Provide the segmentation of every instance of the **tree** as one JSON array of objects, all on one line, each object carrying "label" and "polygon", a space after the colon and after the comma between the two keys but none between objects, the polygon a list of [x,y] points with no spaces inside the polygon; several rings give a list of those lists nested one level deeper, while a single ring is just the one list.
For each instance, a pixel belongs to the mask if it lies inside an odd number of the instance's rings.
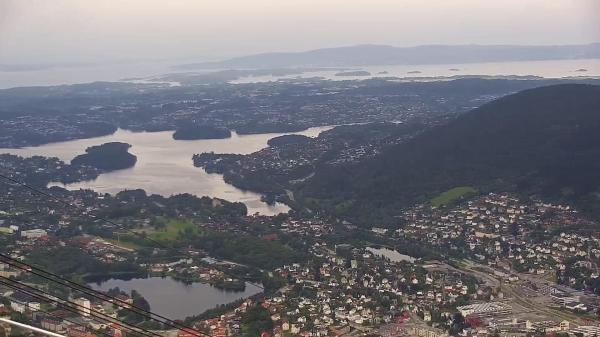
[{"label": "tree", "polygon": [[519,233],[519,225],[517,223],[513,222],[510,226],[510,233],[515,237],[517,237]]},{"label": "tree", "polygon": [[271,319],[269,311],[262,307],[258,305],[250,307],[242,317],[242,331],[246,334],[250,336],[260,336],[262,332],[269,331],[273,329],[273,322]]},{"label": "tree", "polygon": [[151,311],[150,305],[148,301],[135,290],[132,290],[131,294],[133,301],[133,305],[142,309],[146,311]]},{"label": "tree", "polygon": [[449,332],[452,335],[456,335],[459,333],[466,327],[465,320],[464,316],[460,313],[455,313],[452,317],[452,322],[450,327]]}]

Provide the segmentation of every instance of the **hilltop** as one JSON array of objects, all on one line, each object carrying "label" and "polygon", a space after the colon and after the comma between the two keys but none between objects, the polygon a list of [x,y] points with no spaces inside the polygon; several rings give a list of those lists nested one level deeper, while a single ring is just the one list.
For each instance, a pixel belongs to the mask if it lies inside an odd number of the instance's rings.
[{"label": "hilltop", "polygon": [[495,100],[460,116],[448,124],[431,129],[405,143],[390,147],[372,160],[340,169],[324,167],[310,180],[298,189],[297,198],[317,200],[323,209],[340,210],[337,215],[365,222],[376,220],[391,223],[400,209],[418,202],[425,202],[444,192],[459,186],[471,186],[479,190],[510,190],[526,194],[534,194],[577,204],[584,210],[598,212],[597,200],[600,193],[600,86],[571,84],[565,84],[527,90]]}]

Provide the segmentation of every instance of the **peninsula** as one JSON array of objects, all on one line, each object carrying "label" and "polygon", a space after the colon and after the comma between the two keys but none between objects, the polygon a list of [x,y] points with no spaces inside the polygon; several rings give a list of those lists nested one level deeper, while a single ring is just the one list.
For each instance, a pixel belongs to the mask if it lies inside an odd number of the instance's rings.
[{"label": "peninsula", "polygon": [[189,140],[212,139],[225,139],[231,137],[231,131],[228,129],[220,127],[209,126],[199,125],[193,125],[180,128],[175,131],[173,135],[173,139],[178,140]]}]

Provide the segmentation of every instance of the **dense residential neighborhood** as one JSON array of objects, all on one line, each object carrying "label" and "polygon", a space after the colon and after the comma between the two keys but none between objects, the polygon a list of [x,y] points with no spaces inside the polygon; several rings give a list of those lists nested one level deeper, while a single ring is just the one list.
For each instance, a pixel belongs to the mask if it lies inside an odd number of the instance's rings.
[{"label": "dense residential neighborhood", "polygon": [[[570,206],[517,197],[507,193],[473,194],[445,204],[421,204],[403,212],[405,225],[397,229],[374,227],[368,229],[319,217],[307,218],[285,216],[276,221],[267,216],[214,212],[230,205],[211,200],[175,203],[167,210],[141,191],[125,192],[113,197],[89,191],[52,190],[77,208],[59,207],[56,203],[19,186],[3,184],[2,211],[0,221],[3,244],[15,259],[45,263],[36,251],[59,252],[66,249],[88,257],[108,272],[169,277],[188,282],[201,282],[233,291],[244,288],[244,274],[256,267],[240,264],[240,259],[228,260],[212,250],[187,246],[184,259],[160,247],[136,238],[123,231],[115,237],[102,230],[119,231],[113,224],[93,219],[96,214],[107,214],[130,230],[162,241],[171,226],[179,226],[171,238],[185,241],[185,235],[200,231],[229,232],[257,236],[261,242],[277,245],[284,242],[304,251],[304,256],[262,272],[265,291],[224,307],[208,317],[189,317],[189,323],[212,336],[233,336],[253,327],[248,317],[264,311],[270,336],[350,336],[365,334],[388,336],[447,336],[456,333],[479,336],[562,333],[594,334],[594,321],[600,306],[598,279],[599,238],[582,232],[595,224]],[[0,308],[4,315],[24,317],[38,326],[74,337],[103,334],[118,335],[126,333],[111,325],[98,324],[86,308],[77,314],[62,311],[56,306],[5,286],[0,286],[4,299]],[[26,159],[3,156],[3,166],[22,167],[19,178],[43,177],[49,182],[71,168],[58,165],[44,170],[27,171]],[[126,317],[124,312],[75,292],[66,292],[80,306],[117,317]],[[25,281],[35,287],[45,287],[26,272],[3,262],[0,268],[1,276]],[[126,213],[114,213],[120,206],[133,201],[138,207]],[[159,221],[172,217],[184,218],[190,221],[187,225]],[[140,295],[115,290],[124,302]],[[72,224],[96,224],[76,231],[67,230]],[[407,241],[430,249],[410,251]],[[349,232],[359,239],[347,243],[340,241]],[[186,332],[166,329],[163,334],[185,336]],[[172,202],[168,197],[158,203]]]}]

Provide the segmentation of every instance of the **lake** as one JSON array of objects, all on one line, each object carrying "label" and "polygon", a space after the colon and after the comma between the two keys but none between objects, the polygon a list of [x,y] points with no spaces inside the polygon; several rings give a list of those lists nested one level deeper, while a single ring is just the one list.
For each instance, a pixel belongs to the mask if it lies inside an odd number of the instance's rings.
[{"label": "lake", "polygon": [[152,277],[148,278],[136,278],[128,280],[110,279],[100,283],[91,283],[87,285],[95,290],[106,291],[112,288],[118,287],[129,294],[133,289],[141,294],[149,303],[152,311],[163,316],[173,319],[183,319],[189,316],[196,315],[222,304],[227,304],[235,301],[239,299],[246,298],[261,292],[263,290],[254,285],[247,283],[244,291],[237,292],[222,290],[214,287],[208,284],[198,283],[186,284],[168,277],[163,278],[159,277]]},{"label": "lake", "polygon": [[[267,141],[271,138],[290,133],[272,133],[249,135],[242,135],[232,132],[232,137],[227,139],[195,140],[176,140],[172,138],[173,131],[157,132],[135,132],[119,129],[114,135],[54,143],[18,149],[0,149],[0,153],[9,153],[26,157],[37,155],[49,157],[57,157],[66,162],[83,153],[87,147],[115,141],[128,143],[132,145],[129,151],[138,157],[135,167],[102,174],[95,180],[79,182],[65,185],[58,183],[51,184],[51,186],[60,186],[70,190],[91,189],[100,193],[114,194],[125,189],[144,189],[147,193],[168,196],[175,194],[188,193],[195,195],[215,197],[234,202],[242,202],[246,204],[249,214],[259,213],[265,215],[274,215],[290,210],[286,205],[279,203],[269,205],[261,201],[261,194],[239,189],[225,182],[221,174],[209,174],[202,169],[193,166],[192,154],[205,152],[247,154],[255,152],[268,146]],[[333,128],[328,126],[311,128],[301,132],[294,133],[316,138],[320,132]]]},{"label": "lake", "polygon": [[382,248],[367,247],[366,249],[370,252],[377,256],[384,257],[389,259],[393,262],[400,262],[404,261],[413,263],[417,259],[408,255],[402,254],[397,251],[382,247]]}]

